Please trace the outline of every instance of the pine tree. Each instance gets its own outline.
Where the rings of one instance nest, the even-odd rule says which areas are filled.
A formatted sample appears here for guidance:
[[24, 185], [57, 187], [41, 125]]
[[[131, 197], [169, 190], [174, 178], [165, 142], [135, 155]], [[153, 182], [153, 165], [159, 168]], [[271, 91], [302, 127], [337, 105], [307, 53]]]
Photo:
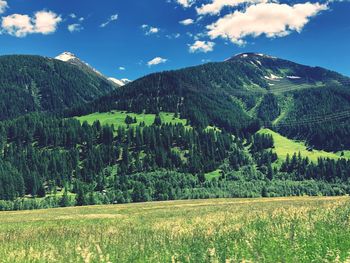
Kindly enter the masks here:
[[60, 200], [59, 205], [62, 207], [68, 207], [70, 205], [69, 202], [69, 198], [67, 190], [67, 186], [66, 188], [65, 186], [63, 194]]
[[157, 126], [161, 126], [162, 123], [161, 118], [159, 114], [158, 113], [155, 117], [155, 119], [153, 125]]

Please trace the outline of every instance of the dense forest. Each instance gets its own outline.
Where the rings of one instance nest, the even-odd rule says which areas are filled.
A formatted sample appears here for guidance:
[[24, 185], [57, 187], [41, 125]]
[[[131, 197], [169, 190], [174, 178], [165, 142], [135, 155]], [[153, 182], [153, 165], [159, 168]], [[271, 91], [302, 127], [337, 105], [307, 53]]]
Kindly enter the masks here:
[[[243, 138], [234, 137], [229, 133], [211, 130], [202, 130], [179, 125], [162, 124], [160, 118], [155, 118], [154, 124], [150, 126], [141, 125], [126, 128], [101, 125], [98, 121], [91, 125], [72, 119], [62, 119], [54, 115], [33, 113], [14, 120], [3, 122], [0, 127], [0, 148], [1, 152], [0, 189], [0, 208], [4, 210], [104, 203], [119, 203], [190, 198], [278, 196], [312, 194], [332, 195], [349, 193], [350, 161], [344, 159], [336, 160], [321, 159], [315, 164], [297, 154], [288, 157], [279, 168], [274, 164], [278, 157], [273, 151], [274, 143], [272, 137], [267, 135], [251, 134]], [[205, 174], [220, 168], [220, 175], [213, 179], [206, 178]]]
[[19, 116], [29, 112], [38, 111], [55, 111], [64, 109], [91, 101], [114, 90], [115, 86], [103, 77], [91, 71], [85, 71], [73, 65], [53, 59], [35, 56], [14, 55], [16, 56], [0, 56], [0, 120], [5, 120]]
[[[312, 146], [318, 149], [323, 149], [329, 151], [338, 151], [350, 148], [350, 87], [325, 87], [321, 89], [312, 89], [295, 92], [292, 94], [293, 98], [293, 105], [288, 112], [285, 119], [276, 129], [283, 134], [291, 138], [306, 140]], [[283, 122], [287, 124], [283, 126]]]

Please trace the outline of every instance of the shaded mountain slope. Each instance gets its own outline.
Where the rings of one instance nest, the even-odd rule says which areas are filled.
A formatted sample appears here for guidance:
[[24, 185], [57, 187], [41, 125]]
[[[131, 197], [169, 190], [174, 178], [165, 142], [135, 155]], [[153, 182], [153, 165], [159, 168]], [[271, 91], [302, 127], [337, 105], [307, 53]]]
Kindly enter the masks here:
[[16, 55], [11, 56], [0, 56], [0, 120], [12, 118], [33, 111], [53, 111], [60, 110], [91, 101], [112, 91], [115, 87], [111, 82], [93, 72], [89, 72], [73, 65], [53, 59], [38, 56]]

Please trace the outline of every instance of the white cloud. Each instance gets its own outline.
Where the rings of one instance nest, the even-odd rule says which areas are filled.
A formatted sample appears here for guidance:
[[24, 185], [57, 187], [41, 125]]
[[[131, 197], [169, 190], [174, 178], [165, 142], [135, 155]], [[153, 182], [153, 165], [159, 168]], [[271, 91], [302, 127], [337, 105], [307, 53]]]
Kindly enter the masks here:
[[77, 18], [77, 15], [75, 13], [71, 13], [70, 15], [69, 13], [69, 17], [73, 18], [73, 19]]
[[103, 28], [110, 24], [112, 22], [117, 20], [118, 18], [118, 14], [113, 14], [115, 15], [111, 15], [106, 22], [103, 23], [99, 26]]
[[316, 15], [323, 10], [329, 9], [328, 8], [327, 4], [314, 3], [306, 2], [308, 3], [296, 4], [292, 6], [286, 4], [270, 3], [261, 3], [247, 7], [245, 11], [236, 11], [221, 18], [211, 25], [207, 26], [209, 36], [212, 40], [220, 37], [231, 40], [234, 43], [241, 45], [245, 43], [244, 38], [248, 36], [257, 37], [263, 34], [270, 38], [275, 37], [281, 37], [290, 34], [292, 31], [301, 32], [304, 26], [308, 23], [310, 18]]
[[189, 51], [192, 53], [199, 52], [203, 52], [205, 53], [213, 51], [215, 44], [214, 42], [206, 41], [202, 41], [197, 40], [194, 44], [190, 45]]
[[177, 3], [181, 5], [185, 8], [189, 8], [190, 7], [194, 4], [195, 0], [176, 0]]
[[153, 59], [148, 62], [147, 63], [148, 66], [152, 66], [165, 63], [169, 60], [159, 57], [157, 57]]
[[10, 15], [2, 18], [2, 22], [1, 24], [3, 32], [5, 32], [11, 35], [18, 37], [24, 37], [29, 34], [39, 33], [46, 35], [55, 32], [59, 23], [63, 20], [61, 17], [53, 12], [49, 11], [39, 11], [34, 14], [34, 18], [27, 15], [15, 14]]
[[71, 33], [75, 32], [79, 32], [79, 31], [83, 30], [83, 28], [81, 24], [72, 24], [68, 25], [67, 29], [68, 27], [68, 29]]
[[4, 13], [8, 7], [7, 1], [3, 0], [0, 0], [0, 14]]
[[211, 3], [205, 4], [198, 8], [196, 8], [198, 14], [200, 15], [204, 15], [208, 14], [212, 15], [219, 14], [222, 9], [227, 6], [228, 7], [235, 7], [244, 4], [251, 4], [256, 3], [267, 2], [267, 0], [212, 0]]
[[125, 67], [121, 66], [119, 68], [120, 71], [125, 71], [127, 69]]
[[160, 29], [156, 27], [150, 26], [145, 24], [140, 27], [145, 31], [145, 35], [150, 35], [159, 33]]
[[50, 11], [40, 11], [35, 14], [34, 22], [35, 26], [35, 32], [38, 33], [45, 34], [49, 34], [55, 32], [57, 27], [58, 23], [62, 21], [61, 17], [54, 13]]
[[193, 24], [194, 22], [194, 20], [192, 19], [186, 19], [179, 22], [179, 23], [186, 26], [189, 25]]

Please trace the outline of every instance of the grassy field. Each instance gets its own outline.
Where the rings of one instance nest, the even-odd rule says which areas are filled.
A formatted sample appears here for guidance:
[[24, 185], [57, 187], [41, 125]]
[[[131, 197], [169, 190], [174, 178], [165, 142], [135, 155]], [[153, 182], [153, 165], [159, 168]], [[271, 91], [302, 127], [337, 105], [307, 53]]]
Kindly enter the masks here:
[[273, 136], [275, 148], [274, 150], [277, 154], [280, 162], [284, 161], [289, 153], [290, 157], [295, 153], [300, 152], [303, 157], [308, 157], [312, 161], [317, 162], [317, 159], [321, 157], [324, 158], [339, 159], [341, 155], [334, 153], [316, 150], [308, 151], [306, 145], [302, 142], [298, 142], [287, 138], [269, 129], [263, 129], [258, 132], [264, 134], [269, 134]]
[[[155, 119], [155, 114], [141, 114], [131, 113], [124, 111], [110, 111], [112, 112], [100, 113], [95, 113], [79, 117], [75, 117], [81, 122], [87, 121], [91, 126], [95, 121], [99, 120], [102, 125], [114, 125], [115, 127], [122, 126], [127, 126], [125, 122], [125, 117], [129, 116], [137, 119], [137, 123], [130, 125], [133, 126], [137, 126], [143, 121], [147, 127], [153, 124]], [[186, 119], [175, 118], [173, 113], [161, 112], [160, 115], [162, 123], [170, 123], [174, 124], [179, 123], [186, 125]]]
[[104, 206], [100, 206], [0, 213], [0, 262], [142, 262], [350, 262], [350, 197], [296, 197], [292, 198], [249, 199], [229, 199], [181, 201]]

